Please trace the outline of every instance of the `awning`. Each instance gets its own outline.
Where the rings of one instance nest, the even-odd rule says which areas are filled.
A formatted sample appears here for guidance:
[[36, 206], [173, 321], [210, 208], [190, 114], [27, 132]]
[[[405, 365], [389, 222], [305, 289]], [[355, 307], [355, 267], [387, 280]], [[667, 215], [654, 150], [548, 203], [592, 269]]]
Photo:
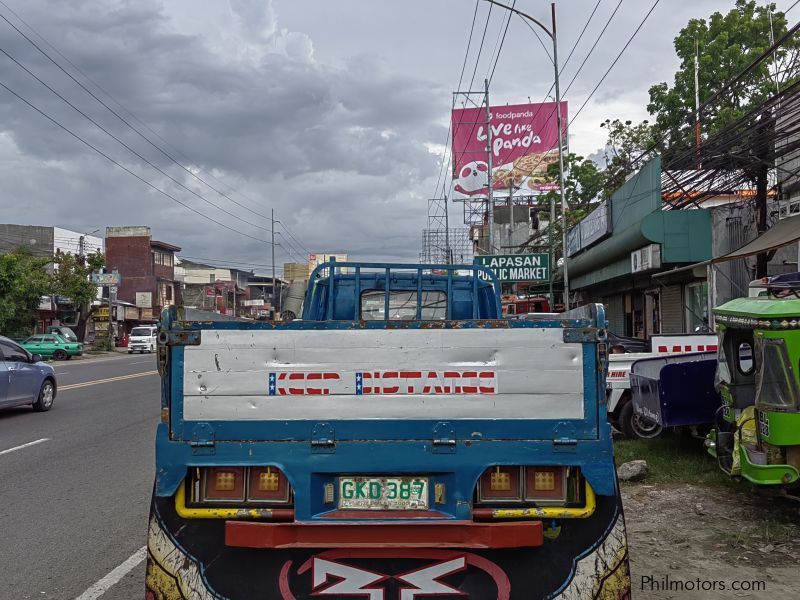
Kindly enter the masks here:
[[760, 236], [736, 250], [727, 254], [705, 261], [679, 268], [654, 274], [653, 278], [661, 278], [702, 267], [715, 264], [744, 258], [772, 250], [800, 240], [800, 215], [795, 215], [780, 220]]

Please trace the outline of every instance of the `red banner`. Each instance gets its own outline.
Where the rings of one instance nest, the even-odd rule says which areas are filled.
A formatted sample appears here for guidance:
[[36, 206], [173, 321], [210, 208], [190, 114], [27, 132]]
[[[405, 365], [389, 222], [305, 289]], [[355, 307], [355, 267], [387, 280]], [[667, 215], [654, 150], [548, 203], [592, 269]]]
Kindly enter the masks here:
[[[528, 195], [544, 191], [554, 182], [547, 175], [549, 165], [558, 161], [558, 136], [556, 102], [535, 104], [508, 105], [490, 108], [492, 167], [492, 189], [507, 194], [510, 187], [515, 195]], [[488, 155], [487, 148], [489, 135], [485, 108], [453, 109], [452, 123], [453, 200], [486, 197], [488, 186]], [[567, 101], [561, 101], [561, 113], [564, 135], [562, 140], [566, 141]]]

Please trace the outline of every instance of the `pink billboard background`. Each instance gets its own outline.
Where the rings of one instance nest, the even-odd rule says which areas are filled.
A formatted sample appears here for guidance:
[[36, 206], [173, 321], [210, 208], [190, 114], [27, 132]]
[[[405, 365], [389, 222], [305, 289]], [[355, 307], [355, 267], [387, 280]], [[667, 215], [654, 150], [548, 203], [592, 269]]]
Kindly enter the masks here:
[[[515, 195], [531, 195], [552, 189], [554, 182], [547, 177], [548, 166], [558, 160], [556, 103], [542, 103], [499, 106], [490, 108], [492, 133], [493, 190], [498, 190], [507, 195], [510, 186]], [[453, 109], [452, 120], [453, 199], [485, 198], [487, 194], [487, 135], [485, 108]], [[561, 111], [564, 135], [566, 141], [567, 101], [561, 101]]]

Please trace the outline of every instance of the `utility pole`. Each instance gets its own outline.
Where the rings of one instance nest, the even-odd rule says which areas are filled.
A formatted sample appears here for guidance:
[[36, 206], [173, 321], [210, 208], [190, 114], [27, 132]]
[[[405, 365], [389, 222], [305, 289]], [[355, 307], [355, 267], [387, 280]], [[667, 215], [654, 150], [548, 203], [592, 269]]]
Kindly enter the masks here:
[[271, 254], [272, 276], [272, 295], [271, 300], [274, 317], [277, 317], [277, 306], [275, 298], [275, 284], [276, 286], [275, 277], [275, 230], [274, 208], [271, 211]]
[[696, 120], [695, 124], [696, 150], [696, 168], [700, 170], [700, 136], [699, 87], [699, 46], [697, 38], [696, 40], [696, 51], [694, 59], [694, 72], [695, 102]]
[[[556, 29], [556, 12], [555, 3], [551, 3], [553, 54], [553, 59], [555, 83], [558, 138], [559, 176], [561, 203], [563, 273], [564, 286], [563, 299], [565, 310], [569, 311], [569, 283], [567, 259], [567, 239], [566, 210], [567, 206], [565, 194], [564, 166], [563, 157], [563, 129], [562, 122], [558, 56], [558, 49]], [[551, 279], [553, 266], [551, 264]]]
[[[556, 98], [556, 106], [558, 137], [559, 179], [562, 216], [561, 214], [562, 232], [563, 272], [564, 280], [564, 301], [565, 309], [569, 310], [569, 283], [567, 257], [566, 201], [564, 175], [563, 146], [563, 132], [559, 74], [555, 3], [551, 3], [551, 9], [552, 31], [535, 18], [513, 7], [491, 0], [486, 0], [490, 3], [499, 6], [517, 14], [540, 27], [551, 39], [553, 44], [553, 52], [554, 82]], [[551, 202], [550, 219], [548, 226], [550, 239], [551, 277], [551, 300], [552, 298], [552, 273], [554, 266], [553, 262], [554, 254], [552, 238], [552, 229], [555, 224], [555, 211], [554, 202]]]
[[487, 199], [487, 213], [488, 243], [487, 254], [493, 254], [493, 233], [494, 219], [493, 182], [492, 134], [491, 123], [491, 114], [489, 102], [489, 84], [488, 79], [485, 79], [485, 107], [487, 126], [487, 159], [488, 167], [487, 176], [488, 180]]

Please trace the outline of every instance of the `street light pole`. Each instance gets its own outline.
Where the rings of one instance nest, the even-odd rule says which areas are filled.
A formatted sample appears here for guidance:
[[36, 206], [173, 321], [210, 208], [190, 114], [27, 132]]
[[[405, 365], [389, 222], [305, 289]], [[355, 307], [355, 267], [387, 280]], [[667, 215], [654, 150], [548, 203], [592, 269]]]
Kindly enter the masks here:
[[[567, 261], [566, 198], [565, 193], [563, 147], [563, 129], [562, 122], [559, 71], [557, 48], [556, 18], [555, 3], [551, 3], [552, 31], [535, 18], [513, 7], [491, 0], [486, 1], [515, 13], [540, 27], [551, 39], [553, 43], [553, 51], [554, 81], [556, 97], [556, 107], [558, 138], [559, 182], [561, 202], [562, 242], [564, 287], [564, 301], [565, 309], [569, 310], [569, 283]], [[555, 224], [555, 205], [551, 203], [550, 220], [548, 227], [551, 231]], [[550, 264], [552, 285], [552, 272], [554, 265]], [[552, 242], [551, 244], [551, 260], [552, 258]]]

